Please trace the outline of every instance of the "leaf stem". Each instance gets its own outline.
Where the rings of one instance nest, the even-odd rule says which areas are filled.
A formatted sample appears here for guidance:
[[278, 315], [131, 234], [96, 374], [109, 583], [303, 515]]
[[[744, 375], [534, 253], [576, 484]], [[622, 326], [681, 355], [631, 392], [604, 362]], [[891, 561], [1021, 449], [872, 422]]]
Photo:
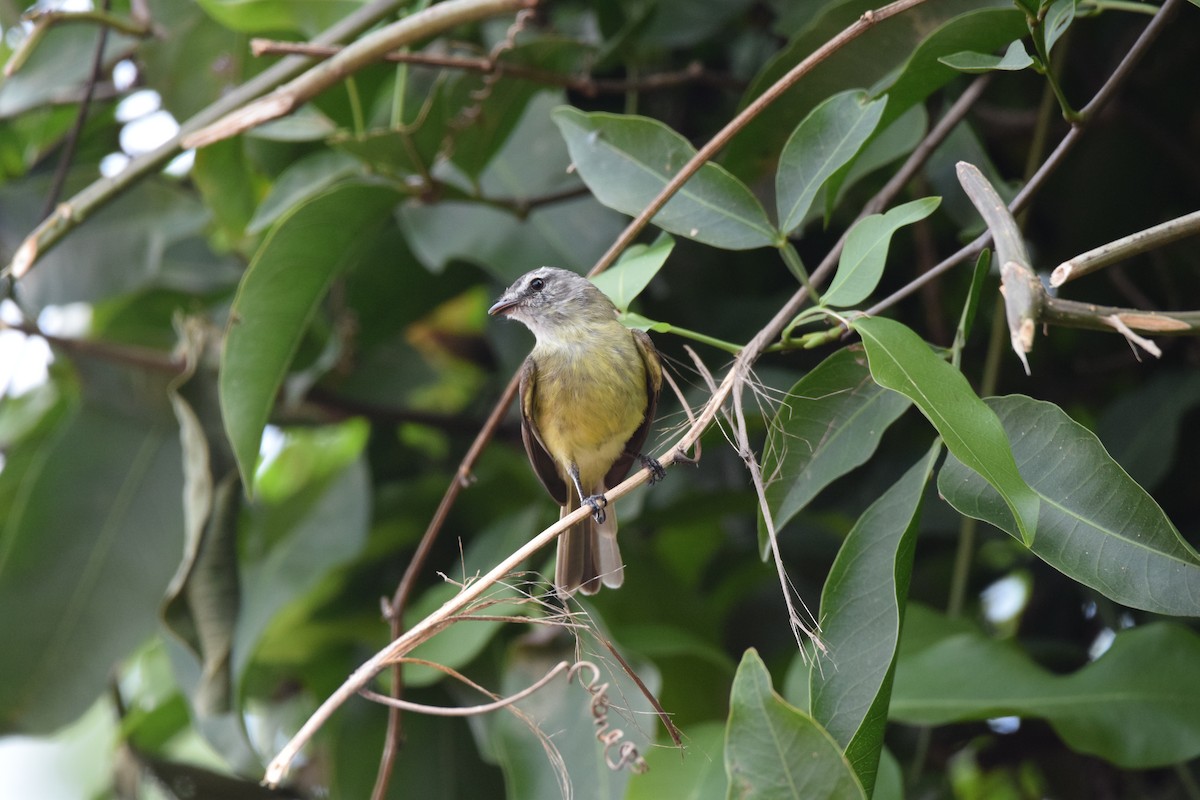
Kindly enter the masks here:
[[814, 303], [819, 303], [820, 299], [798, 254], [790, 240], [785, 239], [777, 248], [784, 262], [792, 273], [806, 290]]

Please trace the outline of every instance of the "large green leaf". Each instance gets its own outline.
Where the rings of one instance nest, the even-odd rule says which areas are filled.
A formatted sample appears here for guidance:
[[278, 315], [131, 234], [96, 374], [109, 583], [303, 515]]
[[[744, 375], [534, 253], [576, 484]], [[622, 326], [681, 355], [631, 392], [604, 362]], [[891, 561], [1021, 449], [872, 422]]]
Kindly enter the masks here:
[[262, 432], [275, 402], [275, 397], [307, 326], [332, 280], [357, 257], [370, 231], [388, 217], [398, 198], [394, 189], [365, 181], [339, 185], [307, 201], [282, 218], [261, 246], [242, 281], [235, 298], [222, 354], [220, 381], [221, 409], [247, 493], [253, 493], [254, 475]]
[[782, 150], [776, 178], [776, 196], [780, 231], [788, 235], [802, 224], [818, 192], [828, 179], [852, 159], [874, 131], [885, 109], [886, 99], [868, 101], [866, 91], [856, 90], [834, 95], [813, 109], [795, 129]]
[[868, 797], [835, 741], [812, 717], [789, 704], [772, 690], [770, 675], [756, 650], [746, 650], [733, 682], [726, 739], [725, 762], [729, 782], [728, 799], [761, 800], [825, 798], [834, 799]]
[[[858, 347], [847, 347], [833, 354], [794, 385], [769, 428], [769, 438], [763, 454], [763, 474], [769, 478], [766, 495], [776, 528], [780, 529], [829, 484], [867, 461], [875, 451], [884, 432], [910, 405], [908, 400], [877, 385], [871, 378], [863, 351]], [[767, 553], [766, 531], [760, 527], [760, 552]]]
[[350, 0], [323, 0], [319, 2], [287, 0], [198, 0], [200, 6], [211, 16], [223, 25], [234, 30], [250, 33], [271, 33], [283, 30], [302, 32], [313, 36], [358, 9], [361, 4]]
[[167, 412], [133, 418], [87, 404], [73, 411], [55, 411], [44, 421], [47, 427], [9, 451], [0, 479], [0, 602], [0, 634], [5, 654], [0, 663], [0, 731], [50, 732], [82, 714], [108, 686], [114, 665], [156, 630], [157, 608], [181, 554], [183, 526], [181, 460], [178, 433]]
[[[1038, 534], [1032, 545], [1033, 552], [1060, 571], [1123, 604], [1164, 614], [1200, 616], [1200, 556], [1181, 536], [1154, 500], [1113, 461], [1094, 434], [1074, 421], [1056, 405], [1019, 395], [987, 400], [1004, 428], [1023, 477], [1041, 498]], [[948, 460], [939, 477], [939, 491], [957, 510], [1017, 535], [995, 492], [956, 459]]]
[[[552, 115], [566, 141], [575, 166], [593, 194], [605, 205], [632, 216], [638, 215], [696, 152], [688, 141], [662, 123], [649, 118], [598, 112], [589, 114], [570, 107], [560, 107]], [[725, 249], [740, 250], [773, 245], [778, 236], [761, 205], [747, 187], [722, 168], [710, 163], [704, 165], [653, 218], [655, 224], [672, 233]]]
[[835, 307], [855, 306], [873, 292], [882, 275], [892, 237], [898, 229], [928, 217], [940, 205], [940, 197], [929, 197], [900, 205], [883, 214], [870, 215], [857, 222], [850, 230], [840, 258], [837, 271], [828, 291], [822, 297], [822, 304]]
[[855, 319], [853, 326], [862, 336], [866, 348], [872, 375], [879, 384], [909, 397], [936, 428], [949, 450], [1000, 492], [1026, 544], [1032, 544], [1037, 528], [1039, 497], [1020, 476], [1004, 430], [994, 412], [976, 395], [961, 372], [938, 356], [910, 329], [900, 323], [881, 317]]
[[894, 659], [898, 648], [915, 546], [915, 535], [925, 490], [942, 447], [936, 445], [863, 513], [843, 544], [827, 578], [821, 601], [821, 637], [828, 649], [817, 655], [818, 662], [810, 672], [810, 712], [842, 747], [863, 786], [871, 793], [875, 783], [886, 721]]
[[[1194, 690], [1200, 679], [1200, 637], [1183, 626], [1161, 622], [1118, 632], [1110, 648], [1093, 662], [1068, 675], [1056, 675], [1038, 665], [1010, 643], [989, 639], [977, 632], [948, 629], [946, 621], [933, 612], [910, 605], [892, 695], [891, 718], [909, 723], [927, 725], [1010, 716], [1045, 719], [1072, 749], [1109, 760], [1122, 767], [1143, 769], [1187, 761], [1200, 755], [1200, 695]], [[907, 643], [910, 632], [922, 645], [911, 649]]]

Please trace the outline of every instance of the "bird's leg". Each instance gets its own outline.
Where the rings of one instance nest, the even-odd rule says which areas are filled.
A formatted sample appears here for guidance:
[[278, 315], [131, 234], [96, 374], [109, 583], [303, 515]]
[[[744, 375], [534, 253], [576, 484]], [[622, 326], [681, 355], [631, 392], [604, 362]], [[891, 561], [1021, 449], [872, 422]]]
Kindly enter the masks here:
[[585, 495], [582, 488], [577, 464], [570, 464], [569, 475], [581, 500], [581, 505], [586, 505], [591, 509], [594, 521], [598, 524], [603, 524], [607, 518], [604, 509], [608, 503], [607, 499], [603, 494], [591, 495]]
[[648, 484], [652, 485], [664, 479], [666, 474], [665, 470], [661, 463], [656, 459], [650, 456], [643, 454], [638, 454], [638, 458], [642, 466], [650, 470], [651, 474]]

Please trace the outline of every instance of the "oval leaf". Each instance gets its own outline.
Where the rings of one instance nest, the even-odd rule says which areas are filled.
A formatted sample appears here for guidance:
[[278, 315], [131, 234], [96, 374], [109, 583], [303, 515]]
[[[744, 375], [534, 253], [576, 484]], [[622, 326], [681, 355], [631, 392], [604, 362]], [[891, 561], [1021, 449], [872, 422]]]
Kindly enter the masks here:
[[[872, 380], [861, 347], [847, 347], [833, 354], [794, 385], [769, 428], [769, 438], [763, 456], [763, 474], [769, 478], [766, 495], [776, 529], [781, 528], [831, 482], [866, 462], [874, 452], [884, 432], [911, 405], [907, 399], [882, 388]], [[768, 545], [765, 530], [760, 526], [760, 550], [765, 556]]]
[[756, 650], [746, 650], [733, 682], [726, 740], [725, 761], [729, 784], [729, 797], [741, 800], [778, 800], [782, 798], [866, 798], [866, 794], [836, 743], [811, 717], [789, 704], [772, 690], [770, 675]]
[[849, 231], [836, 274], [828, 292], [822, 296], [822, 305], [844, 307], [855, 305], [871, 294], [882, 276], [892, 236], [900, 228], [926, 218], [937, 208], [941, 201], [940, 197], [928, 197], [900, 205], [883, 214], [870, 215], [857, 222]]
[[1028, 54], [1021, 39], [1011, 42], [1003, 56], [998, 56], [970, 51], [965, 51], [938, 58], [939, 62], [961, 72], [975, 74], [997, 70], [1004, 71], [1020, 71], [1033, 65], [1033, 60]]
[[788, 235], [803, 222], [819, 190], [830, 177], [853, 158], [874, 131], [885, 109], [886, 98], [868, 102], [866, 91], [854, 90], [834, 95], [813, 109], [795, 129], [783, 149], [776, 177], [776, 191], [780, 230]]
[[1028, 546], [1034, 541], [1040, 498], [1025, 482], [1018, 471], [1004, 430], [995, 414], [974, 392], [960, 371], [933, 353], [927, 344], [910, 329], [900, 323], [880, 316], [855, 320], [853, 326], [860, 334], [866, 347], [872, 375], [878, 384], [908, 396], [936, 428], [950, 451], [1000, 492], [1020, 531], [1022, 539]]
[[627, 249], [613, 267], [591, 279], [613, 302], [621, 312], [627, 312], [630, 304], [650, 282], [662, 267], [674, 247], [674, 239], [666, 234], [661, 234], [651, 245], [635, 245]]
[[[634, 217], [640, 213], [696, 151], [687, 140], [662, 123], [645, 117], [604, 113], [585, 113], [570, 107], [560, 107], [551, 114], [567, 143], [575, 167], [596, 198], [605, 205]], [[654, 223], [669, 232], [724, 249], [741, 250], [773, 245], [778, 235], [759, 202], [744, 184], [718, 165], [707, 162], [653, 218]]]
[[[1019, 395], [987, 400], [1003, 426], [1024, 479], [1043, 498], [1036, 537], [1031, 548], [1038, 557], [1070, 577], [1122, 604], [1162, 614], [1200, 616], [1200, 557], [1181, 537], [1155, 501], [1121, 469], [1094, 435], [1053, 404]], [[956, 459], [949, 459], [939, 475], [939, 491], [958, 511], [1016, 534], [995, 492]]]
[[393, 189], [375, 183], [347, 183], [325, 191], [286, 214], [265, 240], [240, 283], [233, 305], [222, 353], [219, 386], [220, 402], [226, 429], [248, 494], [252, 494], [255, 469], [262, 434], [280, 385], [310, 321], [333, 278], [357, 257], [366, 233], [389, 215], [399, 196]]

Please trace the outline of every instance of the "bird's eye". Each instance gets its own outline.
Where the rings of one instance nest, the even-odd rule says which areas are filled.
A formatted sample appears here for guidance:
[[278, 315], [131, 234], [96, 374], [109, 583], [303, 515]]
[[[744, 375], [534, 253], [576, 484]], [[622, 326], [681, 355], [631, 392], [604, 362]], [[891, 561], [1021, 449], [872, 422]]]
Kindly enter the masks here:
[[530, 281], [529, 287], [531, 291], [539, 292], [543, 289], [545, 285], [545, 281], [541, 278], [535, 278]]

